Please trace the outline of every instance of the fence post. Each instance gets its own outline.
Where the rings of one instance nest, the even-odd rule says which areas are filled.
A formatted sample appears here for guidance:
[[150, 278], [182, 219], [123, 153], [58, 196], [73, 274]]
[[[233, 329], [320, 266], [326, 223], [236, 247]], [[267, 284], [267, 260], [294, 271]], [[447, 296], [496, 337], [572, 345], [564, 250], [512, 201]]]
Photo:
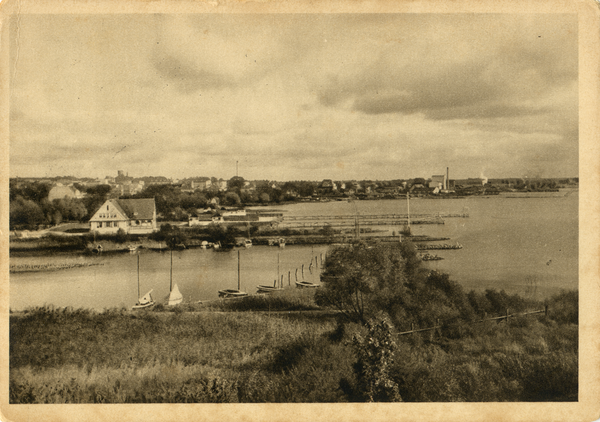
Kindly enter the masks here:
[[544, 310], [545, 316], [548, 316], [548, 305], [545, 305], [545, 309]]
[[414, 323], [411, 323], [411, 335], [414, 335]]
[[506, 312], [505, 320], [508, 325], [509, 319], [509, 310], [507, 307], [505, 312]]

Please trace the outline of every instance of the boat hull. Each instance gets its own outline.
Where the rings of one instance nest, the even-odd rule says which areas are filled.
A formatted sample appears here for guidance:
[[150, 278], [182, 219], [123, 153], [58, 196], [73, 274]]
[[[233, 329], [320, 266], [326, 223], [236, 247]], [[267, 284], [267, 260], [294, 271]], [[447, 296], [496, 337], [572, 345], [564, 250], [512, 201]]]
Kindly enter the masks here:
[[320, 285], [308, 282], [296, 282], [296, 286], [300, 288], [316, 288], [320, 286]]
[[151, 307], [155, 305], [155, 303], [153, 300], [152, 302], [144, 304], [137, 304], [133, 306], [132, 305], [132, 309], [142, 309]]
[[281, 291], [284, 289], [271, 286], [262, 285], [258, 285], [257, 288], [257, 292], [260, 293], [269, 293], [277, 291]]
[[244, 297], [248, 296], [248, 293], [233, 289], [226, 289], [224, 290], [220, 290], [218, 291], [219, 295], [219, 297], [225, 298], [229, 298]]

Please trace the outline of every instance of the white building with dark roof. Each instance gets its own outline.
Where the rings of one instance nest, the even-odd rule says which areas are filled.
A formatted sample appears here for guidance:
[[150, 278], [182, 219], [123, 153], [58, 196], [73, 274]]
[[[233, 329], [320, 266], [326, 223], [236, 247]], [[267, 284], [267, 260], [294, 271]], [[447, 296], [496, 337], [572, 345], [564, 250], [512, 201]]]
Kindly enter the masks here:
[[137, 234], [142, 234], [151, 233], [157, 231], [155, 200], [153, 199], [109, 199], [96, 211], [90, 220], [90, 230], [100, 233], [116, 233], [119, 229], [123, 229], [126, 233]]

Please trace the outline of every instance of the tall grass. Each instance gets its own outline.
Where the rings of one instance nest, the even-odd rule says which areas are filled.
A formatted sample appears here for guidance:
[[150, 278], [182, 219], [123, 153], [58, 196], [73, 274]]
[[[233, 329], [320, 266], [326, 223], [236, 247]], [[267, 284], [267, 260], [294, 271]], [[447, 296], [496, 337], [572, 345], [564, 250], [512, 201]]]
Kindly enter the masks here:
[[[133, 313], [123, 309], [113, 309], [102, 312], [68, 308], [39, 307], [10, 316], [10, 403], [289, 402], [336, 402], [365, 400], [356, 366], [358, 357], [352, 343], [353, 336], [365, 329], [356, 324], [341, 322], [335, 315], [317, 312], [141, 312]], [[550, 300], [551, 306], [548, 316], [512, 317], [509, 322], [453, 323], [431, 332], [395, 337], [397, 346], [388, 373], [403, 401], [577, 401], [578, 327], [574, 322], [577, 296], [566, 292]]]

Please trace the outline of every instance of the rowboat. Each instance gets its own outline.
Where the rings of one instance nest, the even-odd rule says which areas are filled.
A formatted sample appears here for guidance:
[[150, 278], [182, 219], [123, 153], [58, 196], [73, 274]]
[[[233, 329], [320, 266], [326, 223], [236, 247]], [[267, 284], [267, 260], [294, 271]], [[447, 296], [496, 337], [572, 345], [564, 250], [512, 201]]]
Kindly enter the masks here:
[[300, 288], [315, 288], [320, 286], [321, 285], [305, 281], [299, 281], [301, 282], [296, 282], [296, 286]]
[[219, 297], [226, 298], [236, 298], [248, 296], [248, 293], [244, 292], [240, 290], [240, 283], [241, 285], [240, 278], [240, 252], [238, 249], [238, 289], [226, 289], [220, 290], [218, 291], [219, 295]]

